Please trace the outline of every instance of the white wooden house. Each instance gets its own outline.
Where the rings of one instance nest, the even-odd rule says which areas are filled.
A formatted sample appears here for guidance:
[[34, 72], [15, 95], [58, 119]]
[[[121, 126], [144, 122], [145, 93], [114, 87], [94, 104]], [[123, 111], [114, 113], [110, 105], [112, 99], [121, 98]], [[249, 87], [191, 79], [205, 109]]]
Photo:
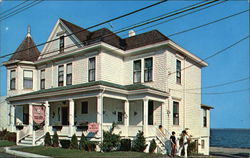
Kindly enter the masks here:
[[[139, 130], [143, 131], [147, 140], [156, 139], [159, 153], [165, 151], [165, 140], [169, 138], [170, 134], [173, 130], [179, 135], [183, 129], [187, 129], [192, 138], [197, 141], [199, 153], [209, 154], [210, 119], [209, 112], [211, 107], [201, 104], [201, 68], [209, 65], [193, 54], [178, 45], [157, 30], [150, 31], [139, 35], [133, 33], [127, 38], [121, 38], [106, 28], [101, 29], [91, 32], [62, 19], [58, 19], [48, 39], [53, 41], [46, 44], [40, 53], [36, 47], [29, 32], [9, 61], [3, 62], [7, 69], [7, 100], [10, 106], [9, 112], [4, 112], [10, 116], [9, 129], [17, 132], [17, 143], [22, 145], [26, 144], [37, 145], [42, 142], [43, 137], [46, 132], [53, 133], [57, 125], [63, 128], [57, 131], [60, 138], [70, 138], [74, 133], [79, 137], [83, 131], [91, 140], [102, 141], [102, 130], [108, 130], [113, 122], [118, 123], [114, 131], [124, 137], [134, 138]], [[33, 127], [32, 106], [43, 106], [45, 110], [45, 122], [42, 130], [35, 131]], [[78, 127], [91, 122], [98, 122], [99, 128], [98, 133], [91, 133]], [[165, 135], [159, 132], [158, 125], [163, 125]], [[23, 129], [17, 130], [16, 125], [24, 124]], [[187, 94], [186, 89], [198, 88]]]

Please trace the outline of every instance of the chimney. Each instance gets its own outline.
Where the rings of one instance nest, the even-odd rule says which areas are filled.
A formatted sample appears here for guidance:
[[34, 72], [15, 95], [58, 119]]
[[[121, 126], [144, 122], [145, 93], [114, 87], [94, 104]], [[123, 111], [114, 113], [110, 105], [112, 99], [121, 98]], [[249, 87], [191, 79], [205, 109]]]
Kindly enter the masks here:
[[128, 36], [131, 37], [136, 35], [135, 31], [133, 30], [131, 30], [128, 32]]

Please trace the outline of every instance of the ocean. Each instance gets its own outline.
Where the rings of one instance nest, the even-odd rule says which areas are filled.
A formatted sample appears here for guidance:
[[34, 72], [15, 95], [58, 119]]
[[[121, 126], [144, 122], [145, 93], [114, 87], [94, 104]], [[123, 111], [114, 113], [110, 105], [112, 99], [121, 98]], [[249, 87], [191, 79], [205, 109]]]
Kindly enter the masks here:
[[220, 147], [237, 148], [250, 148], [250, 129], [211, 129], [211, 133], [210, 146], [215, 147]]

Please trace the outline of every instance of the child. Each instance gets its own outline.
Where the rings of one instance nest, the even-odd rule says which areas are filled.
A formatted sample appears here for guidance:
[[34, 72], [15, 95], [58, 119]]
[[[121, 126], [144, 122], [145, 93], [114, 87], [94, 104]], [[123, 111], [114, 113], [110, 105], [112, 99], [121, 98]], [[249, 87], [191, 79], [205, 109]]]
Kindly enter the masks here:
[[171, 137], [170, 136], [171, 146], [171, 154], [174, 158], [175, 157], [176, 149], [176, 140], [175, 133], [173, 130]]

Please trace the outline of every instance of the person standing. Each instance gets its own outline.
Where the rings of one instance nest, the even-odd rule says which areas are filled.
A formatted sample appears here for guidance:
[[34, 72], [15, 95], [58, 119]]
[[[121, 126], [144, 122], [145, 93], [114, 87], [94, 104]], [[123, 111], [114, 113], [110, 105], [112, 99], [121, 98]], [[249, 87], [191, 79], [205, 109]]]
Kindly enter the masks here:
[[180, 143], [180, 147], [178, 151], [178, 156], [181, 156], [181, 153], [184, 147], [184, 157], [187, 158], [187, 153], [188, 143], [189, 137], [185, 129], [184, 131], [183, 129], [182, 134], [182, 143]]
[[176, 140], [175, 133], [173, 130], [171, 137], [170, 136], [171, 146], [171, 154], [174, 158], [175, 157], [176, 151]]

